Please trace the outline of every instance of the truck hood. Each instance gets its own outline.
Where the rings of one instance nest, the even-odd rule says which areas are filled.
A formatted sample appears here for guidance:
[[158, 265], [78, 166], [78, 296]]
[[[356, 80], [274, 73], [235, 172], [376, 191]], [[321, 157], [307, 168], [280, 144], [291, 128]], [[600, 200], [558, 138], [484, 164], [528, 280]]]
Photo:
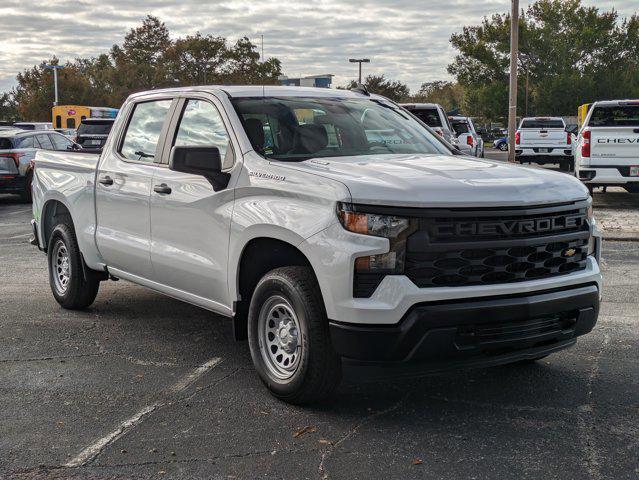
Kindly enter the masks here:
[[417, 207], [447, 206], [452, 207], [522, 205], [539, 205], [582, 200], [588, 198], [588, 191], [578, 179], [566, 174], [535, 167], [527, 167], [500, 162], [461, 156], [435, 155], [386, 155], [316, 158], [297, 163], [284, 163], [286, 167], [333, 179], [345, 184], [350, 191], [353, 203]]

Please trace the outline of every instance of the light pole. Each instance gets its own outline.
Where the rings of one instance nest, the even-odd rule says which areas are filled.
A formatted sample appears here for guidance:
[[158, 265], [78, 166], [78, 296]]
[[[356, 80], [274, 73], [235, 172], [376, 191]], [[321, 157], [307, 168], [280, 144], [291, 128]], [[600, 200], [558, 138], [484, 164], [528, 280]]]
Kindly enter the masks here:
[[510, 62], [510, 76], [508, 120], [508, 139], [509, 149], [508, 162], [515, 162], [515, 153], [517, 102], [517, 70], [518, 48], [518, 34], [519, 12], [519, 0], [512, 0], [511, 11], [511, 29]]
[[362, 83], [362, 63], [370, 63], [370, 59], [364, 58], [366, 59], [354, 59], [352, 58], [348, 60], [351, 63], [358, 63], [359, 65], [358, 84], [361, 85]]
[[54, 74], [54, 85], [55, 99], [53, 105], [56, 106], [58, 105], [58, 78], [57, 73], [58, 69], [61, 69], [65, 67], [58, 65], [45, 65], [46, 70], [47, 69], [52, 69]]

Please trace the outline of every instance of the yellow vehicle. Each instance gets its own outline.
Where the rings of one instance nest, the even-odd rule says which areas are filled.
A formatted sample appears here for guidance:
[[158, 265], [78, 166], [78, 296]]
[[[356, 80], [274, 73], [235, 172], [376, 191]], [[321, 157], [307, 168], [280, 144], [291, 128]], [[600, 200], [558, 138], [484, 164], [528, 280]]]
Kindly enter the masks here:
[[104, 107], [98, 107], [71, 105], [61, 105], [52, 107], [52, 118], [53, 128], [58, 129], [62, 128], [71, 129], [76, 129], [84, 118], [115, 118], [119, 109]]
[[588, 103], [582, 105], [578, 107], [578, 116], [577, 114], [578, 127], [581, 128], [587, 114], [592, 103]]

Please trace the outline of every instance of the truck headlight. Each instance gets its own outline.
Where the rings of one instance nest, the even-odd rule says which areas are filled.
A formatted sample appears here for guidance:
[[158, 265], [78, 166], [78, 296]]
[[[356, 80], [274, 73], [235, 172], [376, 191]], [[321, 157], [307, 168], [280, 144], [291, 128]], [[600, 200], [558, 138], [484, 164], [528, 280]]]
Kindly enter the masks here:
[[381, 237], [389, 239], [389, 249], [388, 253], [366, 256], [357, 258], [355, 262], [355, 273], [368, 273], [399, 274], [403, 273], [406, 249], [406, 240], [408, 236], [417, 230], [417, 220], [398, 216], [358, 212], [350, 205], [339, 203], [338, 208], [338, 216], [341, 223], [346, 230], [356, 233]]

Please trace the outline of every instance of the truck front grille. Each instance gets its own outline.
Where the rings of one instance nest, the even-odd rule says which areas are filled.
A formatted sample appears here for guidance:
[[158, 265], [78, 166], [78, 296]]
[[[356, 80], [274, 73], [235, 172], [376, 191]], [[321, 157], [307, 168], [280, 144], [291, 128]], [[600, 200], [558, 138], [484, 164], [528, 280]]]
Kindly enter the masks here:
[[[417, 218], [419, 228], [407, 238], [404, 273], [418, 288], [455, 287], [500, 284], [543, 279], [572, 273], [586, 268], [590, 227], [587, 217], [587, 201], [557, 205], [521, 208], [449, 209], [385, 209], [384, 213]], [[385, 275], [355, 274], [354, 297], [369, 297]]]

